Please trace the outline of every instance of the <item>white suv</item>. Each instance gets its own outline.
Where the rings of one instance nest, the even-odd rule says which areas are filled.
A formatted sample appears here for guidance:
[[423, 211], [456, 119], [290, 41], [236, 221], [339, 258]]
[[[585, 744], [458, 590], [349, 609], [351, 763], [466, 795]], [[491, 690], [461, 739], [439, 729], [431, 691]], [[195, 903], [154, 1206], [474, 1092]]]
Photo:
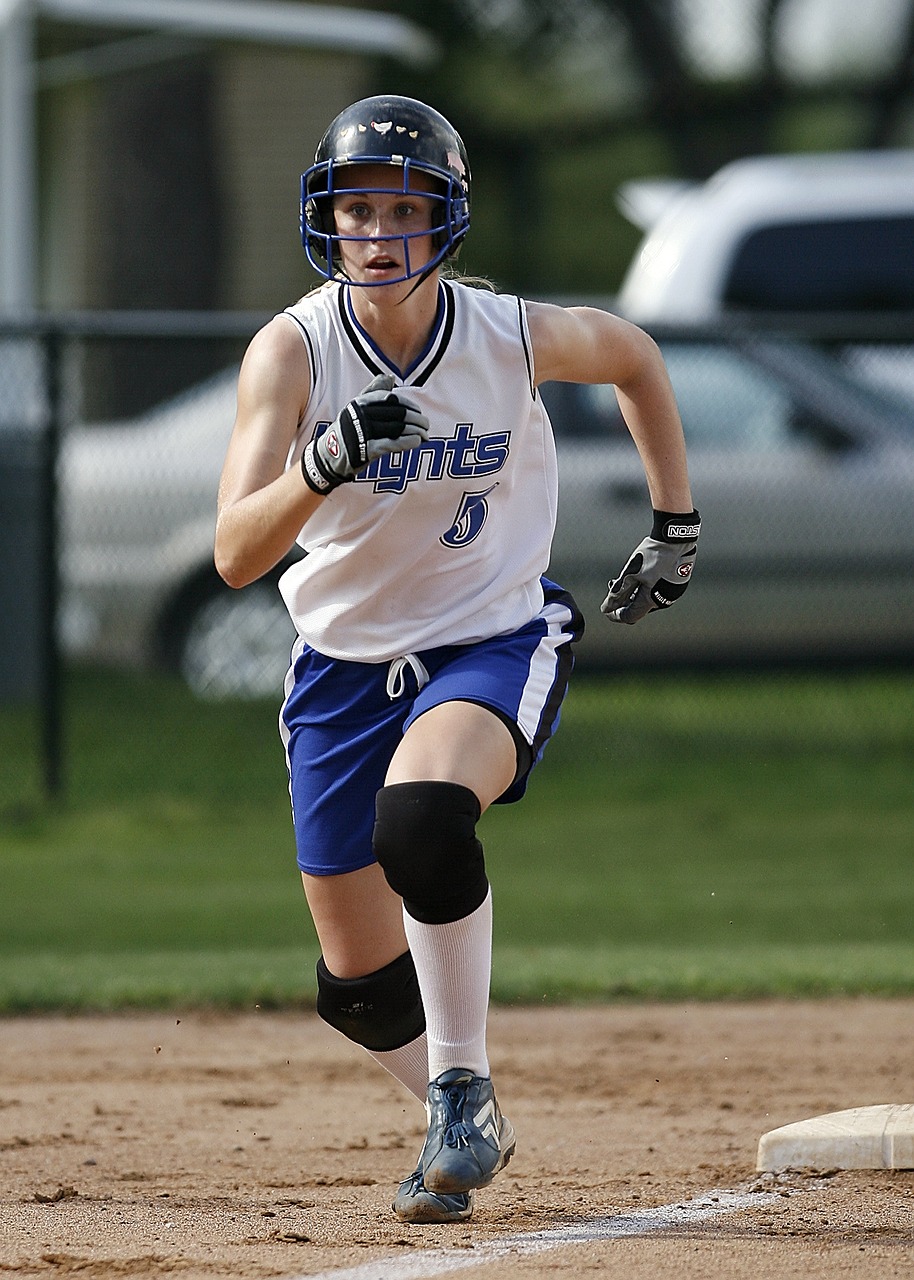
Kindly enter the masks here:
[[615, 299], [618, 311], [642, 325], [714, 322], [727, 312], [914, 312], [914, 150], [750, 157], [730, 163], [705, 183], [635, 181], [620, 188], [619, 203], [626, 215], [647, 232]]

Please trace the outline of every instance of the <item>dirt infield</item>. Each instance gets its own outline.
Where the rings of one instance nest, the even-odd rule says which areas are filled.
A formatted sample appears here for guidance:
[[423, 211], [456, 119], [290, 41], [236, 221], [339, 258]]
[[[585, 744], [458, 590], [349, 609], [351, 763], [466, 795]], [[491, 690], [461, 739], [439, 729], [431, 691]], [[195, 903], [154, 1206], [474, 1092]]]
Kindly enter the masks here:
[[[817, 1172], [759, 1177], [753, 1169], [760, 1134], [785, 1123], [853, 1106], [914, 1101], [914, 1001], [838, 1000], [823, 1002], [617, 1006], [581, 1009], [494, 1009], [491, 1020], [491, 1054], [500, 1100], [518, 1130], [518, 1155], [493, 1186], [479, 1195], [473, 1223], [446, 1227], [405, 1227], [388, 1212], [395, 1182], [411, 1170], [421, 1142], [423, 1113], [396, 1083], [312, 1016], [256, 1012], [233, 1017], [188, 1011], [137, 1016], [4, 1020], [0, 1030], [0, 1276], [254, 1278], [302, 1277], [348, 1270], [385, 1280], [451, 1273], [475, 1279], [559, 1280], [588, 1274], [630, 1280], [670, 1277], [881, 1279], [914, 1275], [914, 1172]], [[709, 1193], [710, 1216], [690, 1224], [669, 1208]], [[587, 1239], [591, 1226], [619, 1217], [619, 1238]], [[548, 1251], [524, 1252], [529, 1232], [556, 1232]], [[746, 1207], [729, 1208], [725, 1192], [740, 1192]]]

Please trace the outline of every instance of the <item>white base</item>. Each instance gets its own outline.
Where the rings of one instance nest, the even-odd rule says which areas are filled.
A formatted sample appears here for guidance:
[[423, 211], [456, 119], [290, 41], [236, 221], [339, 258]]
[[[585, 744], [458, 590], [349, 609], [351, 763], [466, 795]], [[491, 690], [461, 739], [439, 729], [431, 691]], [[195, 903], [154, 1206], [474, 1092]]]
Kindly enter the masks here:
[[855, 1108], [828, 1114], [793, 1123], [771, 1131], [760, 1138], [756, 1168], [761, 1171], [804, 1168], [823, 1169], [914, 1169], [914, 1105], [889, 1104]]

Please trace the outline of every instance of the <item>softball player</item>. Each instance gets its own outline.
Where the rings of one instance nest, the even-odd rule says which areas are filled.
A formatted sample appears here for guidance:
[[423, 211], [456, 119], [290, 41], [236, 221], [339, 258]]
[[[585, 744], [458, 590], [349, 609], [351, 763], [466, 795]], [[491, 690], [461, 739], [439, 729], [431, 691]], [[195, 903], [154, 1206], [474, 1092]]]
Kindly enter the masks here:
[[642, 331], [602, 311], [535, 304], [444, 276], [470, 226], [470, 173], [463, 142], [446, 119], [422, 103], [400, 96], [358, 101], [331, 124], [302, 180], [302, 238], [308, 258], [326, 281], [255, 334], [241, 366], [236, 421], [220, 484], [215, 559], [225, 582], [240, 588], [273, 568], [297, 542], [305, 553], [284, 575], [279, 587], [298, 632], [279, 723], [288, 764], [298, 863], [320, 943], [317, 1009], [326, 1022], [359, 1044], [426, 1105], [429, 1130], [415, 1170], [399, 1187], [393, 1210], [408, 1223], [469, 1219], [475, 1194], [512, 1158], [516, 1138], [493, 1093], [486, 1044], [492, 923], [490, 890], [476, 825], [489, 804], [517, 801], [556, 726], [583, 621], [573, 599], [546, 576], [556, 512], [558, 476], [551, 428], [536, 386], [547, 379], [612, 383], [643, 462], [654, 509], [653, 527], [610, 588], [602, 612], [629, 623], [673, 602], [689, 583], [699, 525], [689, 489], [681, 424], [658, 348]]

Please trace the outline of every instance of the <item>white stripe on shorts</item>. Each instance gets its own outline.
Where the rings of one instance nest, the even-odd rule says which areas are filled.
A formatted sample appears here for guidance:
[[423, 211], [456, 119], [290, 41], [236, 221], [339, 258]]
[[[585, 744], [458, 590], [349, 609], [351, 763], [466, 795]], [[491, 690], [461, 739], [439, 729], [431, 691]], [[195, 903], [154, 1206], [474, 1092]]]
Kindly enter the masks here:
[[531, 658], [529, 672], [520, 700], [517, 715], [517, 723], [528, 742], [532, 744], [538, 734], [544, 710], [548, 704], [554, 685], [558, 659], [556, 655], [557, 648], [569, 639], [565, 627], [572, 621], [573, 615], [567, 606], [557, 602], [546, 602], [539, 616], [547, 623], [547, 631]]

